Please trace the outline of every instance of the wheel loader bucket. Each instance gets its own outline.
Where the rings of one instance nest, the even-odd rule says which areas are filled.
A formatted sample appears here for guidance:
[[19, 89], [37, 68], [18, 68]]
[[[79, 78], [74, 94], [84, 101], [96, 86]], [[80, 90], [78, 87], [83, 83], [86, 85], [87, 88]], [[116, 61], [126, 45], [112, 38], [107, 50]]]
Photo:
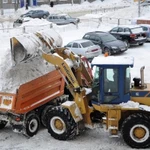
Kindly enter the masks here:
[[46, 30], [38, 31], [34, 33], [27, 34], [23, 34], [19, 36], [12, 37], [10, 40], [11, 48], [11, 54], [12, 60], [14, 65], [16, 65], [22, 62], [25, 62], [30, 59], [34, 57], [40, 56], [41, 55], [41, 51], [43, 51], [47, 53], [50, 53], [52, 49], [53, 49], [56, 47], [61, 47], [62, 45], [62, 39], [58, 33], [54, 30], [52, 29], [48, 29], [50, 30]]

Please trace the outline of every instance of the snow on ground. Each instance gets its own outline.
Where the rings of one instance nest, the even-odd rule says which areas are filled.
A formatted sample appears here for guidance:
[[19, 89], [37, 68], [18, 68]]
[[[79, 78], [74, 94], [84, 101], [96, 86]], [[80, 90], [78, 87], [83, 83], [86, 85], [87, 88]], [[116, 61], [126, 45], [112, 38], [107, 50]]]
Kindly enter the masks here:
[[[79, 149], [84, 150], [132, 150], [124, 142], [121, 136], [118, 138], [110, 138], [108, 132], [102, 127], [91, 130], [89, 129], [82, 133], [73, 140], [69, 141], [58, 141], [53, 138], [48, 134], [47, 129], [41, 128], [37, 135], [29, 139], [18, 133], [14, 133], [9, 125], [7, 125], [6, 128], [0, 131], [1, 136], [0, 137], [0, 149], [3, 150], [47, 150], [75, 150]], [[9, 31], [7, 30], [0, 30], [0, 64], [0, 84], [7, 90], [8, 85], [13, 87], [11, 79], [12, 75], [16, 75], [19, 70], [12, 69], [11, 73], [7, 71], [11, 68], [10, 48], [9, 39], [14, 35], [23, 33], [18, 29], [13, 29]], [[132, 5], [132, 7], [123, 9], [116, 12], [111, 13], [101, 14], [102, 15], [106, 15], [116, 17], [130, 18], [137, 17], [137, 5], [134, 6], [131, 0], [116, 0], [115, 2], [111, 0], [106, 0], [103, 2], [97, 1], [90, 4], [86, 2], [81, 5], [58, 5], [51, 8], [53, 12], [57, 11], [64, 12], [64, 10], [69, 11], [74, 11], [93, 8], [98, 8], [98, 4], [102, 7], [112, 7], [117, 4], [121, 6], [126, 4], [127, 5]], [[149, 73], [150, 75], [150, 66], [149, 59], [150, 43], [146, 43], [142, 46], [136, 46], [129, 48], [125, 53], [115, 56], [121, 58], [126, 56], [130, 56], [134, 57], [134, 68], [131, 69], [132, 78], [136, 76], [136, 77], [140, 77], [140, 67], [145, 66], [145, 82], [150, 82]], [[96, 22], [90, 23], [92, 22], [85, 22], [87, 23], [81, 22], [78, 27], [74, 26], [55, 27], [56, 31], [62, 36], [63, 40], [63, 45], [65, 45], [72, 40], [80, 39], [85, 33], [89, 31], [100, 30], [107, 31], [112, 28], [113, 24], [105, 24], [107, 23], [102, 24], [97, 28], [98, 23]], [[18, 68], [22, 72], [20, 77], [15, 80], [18, 85], [22, 80], [26, 81], [26, 75], [22, 73], [25, 71], [22, 67]], [[31, 76], [35, 73], [37, 73], [35, 66], [39, 67], [41, 63], [41, 60], [38, 60], [37, 64], [33, 65], [32, 72], [28, 72], [28, 75]], [[24, 8], [19, 10], [20, 14], [25, 12]], [[49, 6], [40, 6], [43, 8], [49, 8]], [[90, 15], [86, 15], [85, 19], [86, 18], [90, 17]], [[149, 12], [148, 8], [146, 13], [150, 13]], [[34, 30], [37, 29], [34, 25]], [[131, 11], [133, 13], [127, 13]], [[143, 15], [145, 15], [144, 12], [143, 10]], [[30, 68], [27, 69], [30, 70]]]

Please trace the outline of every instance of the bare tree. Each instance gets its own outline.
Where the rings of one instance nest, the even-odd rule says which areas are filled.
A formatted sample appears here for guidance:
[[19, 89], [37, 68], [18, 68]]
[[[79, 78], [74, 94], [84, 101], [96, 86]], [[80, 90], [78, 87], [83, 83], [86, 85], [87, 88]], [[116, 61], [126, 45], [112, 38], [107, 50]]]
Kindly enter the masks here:
[[14, 7], [16, 12], [18, 10], [19, 6], [19, 0], [15, 0]]

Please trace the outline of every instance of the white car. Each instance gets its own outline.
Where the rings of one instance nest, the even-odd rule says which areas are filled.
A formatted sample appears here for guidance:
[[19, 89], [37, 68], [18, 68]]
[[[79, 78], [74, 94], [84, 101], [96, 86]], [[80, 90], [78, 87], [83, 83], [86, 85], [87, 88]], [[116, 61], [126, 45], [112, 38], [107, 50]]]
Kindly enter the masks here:
[[96, 45], [92, 42], [90, 40], [80, 39], [81, 40], [76, 40], [69, 43], [65, 46], [67, 48], [73, 51], [74, 53], [82, 55], [86, 57], [87, 58], [94, 58], [94, 57], [99, 55], [101, 53], [101, 49], [99, 45]]

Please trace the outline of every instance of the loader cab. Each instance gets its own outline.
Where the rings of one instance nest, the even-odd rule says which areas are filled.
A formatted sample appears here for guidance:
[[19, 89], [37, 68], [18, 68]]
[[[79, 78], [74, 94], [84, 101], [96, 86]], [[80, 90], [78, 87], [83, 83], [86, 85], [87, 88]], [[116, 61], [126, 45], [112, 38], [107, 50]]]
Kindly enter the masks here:
[[111, 56], [107, 57], [95, 57], [92, 62], [93, 74], [92, 96], [92, 103], [99, 104], [118, 104], [124, 102], [128, 102], [126, 101], [130, 100], [130, 67], [133, 67], [133, 58], [129, 58], [125, 57], [123, 61], [123, 58], [122, 58]]

